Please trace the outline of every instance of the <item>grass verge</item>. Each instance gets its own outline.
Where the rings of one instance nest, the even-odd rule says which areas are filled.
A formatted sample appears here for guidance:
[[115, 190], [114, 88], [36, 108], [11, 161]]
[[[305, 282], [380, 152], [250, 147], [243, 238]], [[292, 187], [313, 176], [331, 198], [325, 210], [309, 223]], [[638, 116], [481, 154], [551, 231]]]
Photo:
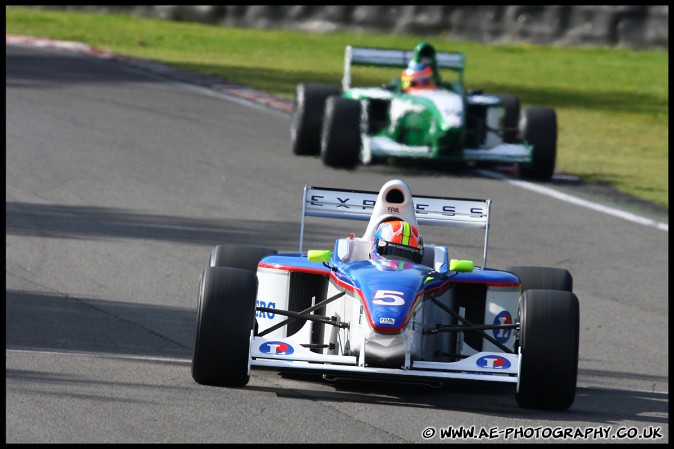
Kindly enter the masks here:
[[[432, 42], [438, 51], [463, 51], [467, 57], [465, 79], [467, 88], [519, 95], [523, 107], [535, 105], [553, 107], [557, 112], [559, 129], [557, 171], [579, 176], [586, 182], [612, 186], [631, 196], [668, 208], [668, 52], [596, 48], [565, 48], [537, 45], [487, 45], [470, 42], [449, 40], [439, 36], [422, 36], [340, 32], [321, 34], [289, 31], [222, 27], [109, 14], [104, 15], [13, 7], [6, 7], [6, 33], [75, 41], [118, 53], [162, 62], [187, 70], [212, 74], [290, 99], [298, 82], [317, 81], [340, 84], [343, 71], [343, 52], [346, 45], [412, 49], [422, 39]], [[353, 85], [378, 85], [400, 74], [396, 70], [364, 67], [357, 72]]]

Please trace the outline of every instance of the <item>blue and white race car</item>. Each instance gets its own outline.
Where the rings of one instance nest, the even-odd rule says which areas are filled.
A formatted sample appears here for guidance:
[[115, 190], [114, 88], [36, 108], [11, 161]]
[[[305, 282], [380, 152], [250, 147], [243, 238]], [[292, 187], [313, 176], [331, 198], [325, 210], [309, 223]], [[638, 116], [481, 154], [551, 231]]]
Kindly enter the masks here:
[[[522, 407], [560, 410], [569, 408], [575, 399], [579, 340], [579, 302], [572, 290], [572, 275], [564, 268], [512, 266], [503, 271], [486, 267], [491, 200], [414, 196], [402, 180], [390, 180], [377, 192], [371, 192], [304, 186], [299, 252], [279, 254], [275, 249], [218, 244], [211, 251], [209, 263], [200, 276], [195, 345], [192, 364], [193, 379], [200, 384], [240, 388], [248, 383], [251, 369], [270, 369], [282, 372], [305, 372], [321, 374], [327, 379], [358, 378], [422, 382], [461, 380], [508, 383], [514, 385], [516, 402]], [[422, 242], [419, 225], [484, 229], [484, 249], [481, 267], [468, 260], [448, 259], [448, 247]], [[353, 234], [335, 239], [333, 250], [302, 250], [306, 216], [368, 221], [362, 237]]]

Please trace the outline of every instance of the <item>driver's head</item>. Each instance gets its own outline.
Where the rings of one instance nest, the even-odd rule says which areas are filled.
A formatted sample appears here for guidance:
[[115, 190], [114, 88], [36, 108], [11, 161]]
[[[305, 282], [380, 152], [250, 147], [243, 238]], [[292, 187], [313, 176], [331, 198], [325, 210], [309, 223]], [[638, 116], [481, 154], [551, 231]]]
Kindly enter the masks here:
[[401, 86], [403, 91], [408, 92], [424, 89], [432, 89], [437, 87], [433, 75], [433, 70], [430, 64], [424, 63], [411, 62], [403, 72], [401, 78]]
[[408, 260], [416, 263], [420, 263], [423, 255], [423, 240], [417, 227], [403, 220], [397, 219], [381, 223], [375, 232], [372, 248], [372, 258], [382, 258], [390, 260]]

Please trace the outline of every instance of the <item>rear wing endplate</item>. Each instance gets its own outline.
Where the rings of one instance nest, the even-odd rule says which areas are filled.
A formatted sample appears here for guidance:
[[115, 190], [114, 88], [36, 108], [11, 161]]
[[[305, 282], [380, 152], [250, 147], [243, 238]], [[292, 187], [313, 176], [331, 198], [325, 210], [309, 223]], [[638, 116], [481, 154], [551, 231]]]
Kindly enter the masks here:
[[[345, 49], [345, 57], [344, 74], [342, 82], [342, 89], [346, 90], [350, 88], [351, 78], [351, 65], [362, 65], [388, 67], [407, 67], [408, 63], [414, 56], [414, 50], [407, 50], [385, 49], [365, 47], [357, 47], [347, 46]], [[465, 54], [461, 52], [436, 52], [436, 64], [437, 68], [446, 68], [459, 72], [461, 79], [465, 65]]]
[[[465, 228], [484, 229], [483, 269], [486, 267], [491, 199], [474, 199], [428, 196], [412, 196], [412, 201], [414, 205], [414, 213], [418, 224], [459, 228]], [[342, 219], [366, 221], [370, 221], [379, 192], [351, 190], [339, 190], [330, 188], [305, 186], [303, 198], [299, 249], [302, 253], [305, 217], [318, 217], [334, 219]]]

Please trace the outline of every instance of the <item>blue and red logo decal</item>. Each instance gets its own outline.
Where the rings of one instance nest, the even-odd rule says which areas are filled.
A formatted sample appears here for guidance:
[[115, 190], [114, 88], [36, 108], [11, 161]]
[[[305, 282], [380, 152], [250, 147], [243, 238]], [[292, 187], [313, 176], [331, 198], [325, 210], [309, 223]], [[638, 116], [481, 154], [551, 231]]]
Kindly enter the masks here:
[[286, 343], [277, 341], [270, 341], [262, 344], [259, 348], [260, 352], [268, 354], [277, 355], [289, 355], [294, 353], [294, 348], [290, 345]]
[[[494, 325], [509, 325], [513, 323], [511, 314], [507, 310], [503, 310], [496, 316], [493, 322]], [[512, 329], [493, 329], [493, 335], [496, 340], [500, 343], [505, 343], [509, 340], [512, 333]]]
[[487, 355], [479, 358], [476, 362], [477, 366], [484, 368], [499, 369], [507, 369], [511, 367], [511, 364], [509, 360], [501, 356], [495, 355]]

